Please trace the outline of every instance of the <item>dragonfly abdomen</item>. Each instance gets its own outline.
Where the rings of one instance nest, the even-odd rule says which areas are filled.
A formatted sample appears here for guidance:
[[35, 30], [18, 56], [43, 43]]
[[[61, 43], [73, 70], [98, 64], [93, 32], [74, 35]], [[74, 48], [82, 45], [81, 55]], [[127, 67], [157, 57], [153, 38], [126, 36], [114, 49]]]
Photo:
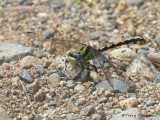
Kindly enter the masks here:
[[123, 45], [132, 43], [140, 45], [142, 45], [146, 44], [146, 40], [143, 38], [137, 37], [134, 37], [130, 38], [130, 39], [119, 42], [114, 43], [106, 46], [99, 49], [97, 50], [101, 52], [102, 52], [112, 48], [116, 48], [115, 47]]

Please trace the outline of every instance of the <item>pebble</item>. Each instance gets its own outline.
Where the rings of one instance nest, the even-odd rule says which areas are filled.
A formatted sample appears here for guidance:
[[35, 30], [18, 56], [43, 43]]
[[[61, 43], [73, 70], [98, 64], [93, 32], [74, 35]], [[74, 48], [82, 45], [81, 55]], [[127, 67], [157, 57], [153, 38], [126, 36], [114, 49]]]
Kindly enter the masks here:
[[159, 46], [160, 46], [160, 35], [156, 36], [156, 41]]
[[79, 91], [77, 92], [85, 90], [85, 87], [83, 85], [79, 85], [79, 83], [74, 89], [74, 91]]
[[34, 66], [40, 65], [44, 65], [43, 64], [42, 60], [37, 58], [33, 56], [27, 56], [22, 59], [21, 60], [19, 64], [20, 64], [21, 68], [26, 69], [28, 69]]
[[1, 106], [0, 109], [0, 116], [1, 120], [11, 120], [9, 116], [5, 110], [5, 108], [4, 110]]
[[86, 98], [82, 97], [83, 98], [79, 98], [78, 103], [80, 105], [82, 105], [86, 103]]
[[91, 70], [90, 75], [91, 79], [96, 83], [99, 83], [100, 82], [100, 78], [98, 74], [96, 72], [92, 71]]
[[130, 98], [120, 101], [120, 104], [121, 108], [128, 108], [133, 107], [137, 107], [137, 106], [139, 103], [137, 99], [135, 98]]
[[99, 98], [98, 103], [105, 103], [109, 100], [108, 99], [107, 97], [101, 97], [103, 98]]
[[140, 54], [144, 54], [146, 57], [149, 52], [146, 50], [142, 49], [138, 49], [137, 53]]
[[126, 58], [131, 59], [135, 58], [137, 56], [136, 52], [128, 48], [118, 48], [120, 49], [116, 49], [112, 51], [109, 53], [110, 57], [118, 58], [122, 58], [122, 59]]
[[96, 87], [95, 85], [96, 89], [97, 89], [101, 90], [99, 89], [110, 90], [112, 88], [108, 82], [109, 81], [106, 80], [102, 81], [97, 84], [96, 83]]
[[52, 37], [54, 37], [55, 33], [52, 29], [48, 30], [47, 30], [42, 33], [43, 37], [44, 40], [48, 39]]
[[128, 33], [132, 36], [134, 37], [136, 34], [136, 30], [134, 26], [133, 25], [129, 25], [128, 28]]
[[127, 69], [127, 74], [130, 73], [128, 74], [138, 75], [136, 74], [144, 75], [149, 78], [155, 81], [159, 82], [160, 80], [160, 76], [159, 72], [152, 64], [144, 55], [138, 55], [132, 62]]
[[21, 58], [26, 57], [24, 56], [28, 55], [32, 53], [32, 48], [30, 47], [25, 47], [19, 44], [7, 43], [0, 43], [0, 64], [2, 64], [4, 62], [9, 62], [14, 60], [18, 60], [18, 56]]
[[121, 112], [121, 113], [118, 114], [111, 118], [110, 120], [143, 120], [144, 119], [141, 114], [141, 113], [138, 108], [130, 108], [126, 110]]
[[38, 91], [38, 87], [37, 83], [34, 82], [30, 84], [27, 86], [27, 88], [29, 92], [29, 93], [33, 94], [37, 92]]
[[156, 102], [151, 100], [147, 101], [146, 105], [148, 106], [152, 106], [156, 104]]
[[135, 1], [129, 0], [125, 0], [128, 6], [134, 6], [141, 7], [139, 6], [143, 5], [144, 1], [142, 0], [133, 0]]
[[0, 78], [4, 77], [3, 76], [3, 71], [0, 71]]
[[73, 84], [73, 80], [68, 80], [67, 83], [66, 87], [67, 86], [69, 88], [73, 88], [77, 85]]
[[153, 61], [160, 64], [160, 52], [158, 53], [154, 53], [152, 52], [148, 54], [147, 57], [150, 61]]
[[47, 84], [49, 88], [53, 88], [59, 86], [60, 80], [61, 79], [59, 75], [57, 73], [53, 73], [53, 74], [49, 76], [47, 80]]
[[45, 74], [46, 73], [45, 69], [41, 66], [35, 66], [36, 71], [41, 75]]
[[52, 98], [53, 97], [57, 94], [56, 93], [54, 89], [50, 89], [49, 94]]
[[86, 116], [93, 114], [95, 110], [95, 107], [92, 105], [88, 105], [85, 109], [85, 115], [88, 115]]
[[45, 92], [43, 90], [39, 90], [34, 96], [35, 100], [38, 102], [40, 102], [44, 100], [45, 96]]
[[113, 83], [113, 85], [114, 89], [119, 91], [122, 92], [127, 92], [129, 88], [129, 87], [126, 83], [117, 79], [112, 79]]
[[48, 106], [56, 106], [57, 102], [56, 104], [56, 101], [53, 101], [49, 103]]
[[88, 81], [89, 77], [90, 70], [86, 69], [84, 69], [81, 73], [81, 74], [80, 78], [82, 82], [84, 82]]
[[99, 37], [103, 34], [99, 31], [94, 32], [90, 33], [89, 32], [89, 36], [91, 40], [95, 40], [99, 38], [101, 38]]
[[23, 69], [19, 75], [20, 79], [21, 79], [29, 83], [32, 83], [34, 81], [29, 72], [25, 69]]

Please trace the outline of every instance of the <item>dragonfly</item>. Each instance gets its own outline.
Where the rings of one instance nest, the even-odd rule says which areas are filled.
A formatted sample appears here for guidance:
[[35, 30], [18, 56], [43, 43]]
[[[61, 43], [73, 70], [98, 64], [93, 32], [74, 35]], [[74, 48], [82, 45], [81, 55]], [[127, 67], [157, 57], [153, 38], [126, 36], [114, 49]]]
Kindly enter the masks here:
[[[106, 60], [111, 64], [111, 66], [115, 68], [113, 64], [102, 55], [102, 52], [106, 51], [113, 48], [123, 45], [129, 44], [131, 43], [139, 45], [144, 45], [148, 42], [143, 38], [139, 37], [132, 37], [126, 40], [122, 41], [107, 45], [98, 49], [96, 49], [90, 46], [80, 42], [73, 42], [75, 43], [80, 45], [80, 46], [77, 50], [76, 52], [70, 51], [68, 54], [68, 59], [70, 63], [82, 65], [87, 62], [87, 61], [92, 60], [101, 56], [103, 56], [105, 59]], [[109, 82], [109, 77], [104, 74], [104, 72], [102, 64], [98, 58], [98, 61], [102, 69], [103, 73], [107, 79], [110, 85], [111, 87], [112, 85], [110, 81]], [[65, 42], [66, 42], [66, 41], [64, 37], [62, 33], [55, 27], [53, 25], [53, 29], [57, 31], [61, 36], [63, 36], [63, 38], [64, 40], [61, 41]], [[119, 72], [117, 71], [116, 71], [117, 73]]]

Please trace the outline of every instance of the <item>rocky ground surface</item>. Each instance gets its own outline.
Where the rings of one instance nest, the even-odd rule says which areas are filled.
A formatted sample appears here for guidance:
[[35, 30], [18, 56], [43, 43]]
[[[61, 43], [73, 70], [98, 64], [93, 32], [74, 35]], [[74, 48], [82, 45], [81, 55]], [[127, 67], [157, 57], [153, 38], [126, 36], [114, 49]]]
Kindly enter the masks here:
[[[79, 0], [1, 0], [0, 3], [0, 88], [0, 119], [5, 120], [13, 119], [16, 120], [62, 120], [60, 119], [69, 120], [121, 120], [130, 120], [134, 119], [139, 120], [160, 120], [160, 74], [158, 66], [160, 63], [160, 3], [160, 0], [88, 0], [87, 2]], [[84, 65], [75, 65], [65, 62], [69, 51], [77, 49], [75, 42], [81, 42], [99, 48], [108, 44], [128, 39], [135, 36], [139, 36], [146, 39], [148, 43], [142, 46], [130, 44], [106, 51], [102, 54], [107, 58], [110, 57], [110, 63], [103, 57], [99, 57], [104, 69], [104, 74], [97, 59], [89, 61]], [[112, 86], [109, 83], [106, 78], [106, 74], [108, 76]], [[57, 28], [62, 34], [59, 33], [56, 29]], [[68, 42], [60, 41], [61, 40], [69, 41]]]

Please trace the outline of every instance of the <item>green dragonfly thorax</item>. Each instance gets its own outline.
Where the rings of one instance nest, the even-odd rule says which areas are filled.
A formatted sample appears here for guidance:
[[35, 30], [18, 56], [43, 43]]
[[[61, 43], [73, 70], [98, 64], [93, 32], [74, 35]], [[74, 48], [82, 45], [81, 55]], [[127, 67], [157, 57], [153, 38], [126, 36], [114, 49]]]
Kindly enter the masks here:
[[82, 63], [88, 60], [91, 60], [95, 58], [96, 57], [94, 53], [93, 52], [92, 48], [89, 46], [81, 46], [77, 51], [76, 53], [70, 52], [69, 51], [68, 58], [71, 63]]

